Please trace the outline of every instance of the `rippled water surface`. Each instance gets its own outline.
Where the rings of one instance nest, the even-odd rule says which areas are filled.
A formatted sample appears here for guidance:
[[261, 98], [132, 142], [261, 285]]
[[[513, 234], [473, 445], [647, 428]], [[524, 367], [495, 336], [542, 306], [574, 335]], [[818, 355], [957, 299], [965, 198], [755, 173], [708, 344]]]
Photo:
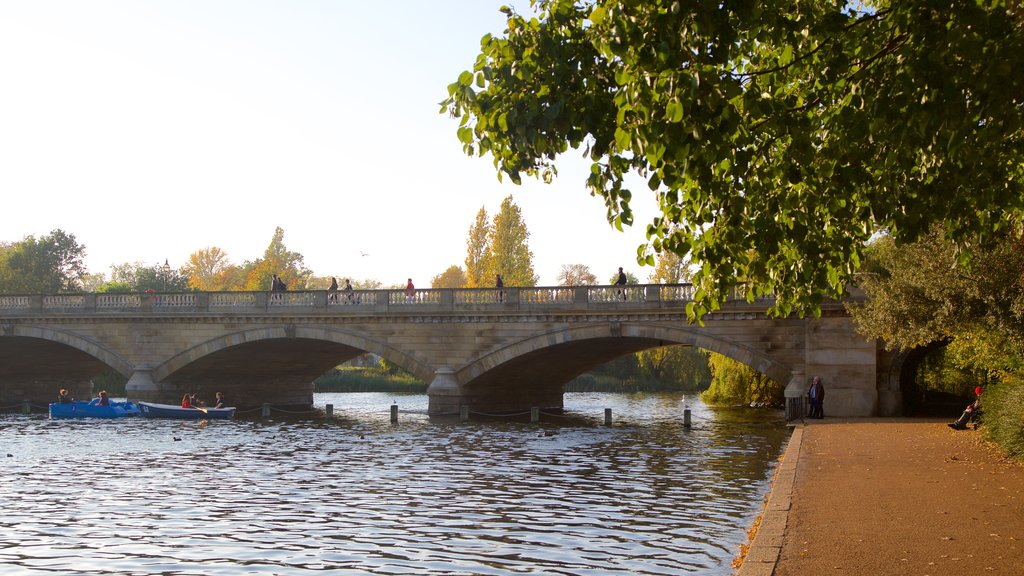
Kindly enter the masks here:
[[[335, 574], [731, 574], [730, 563], [763, 502], [776, 461], [788, 434], [780, 415], [752, 411], [710, 410], [689, 397], [694, 428], [682, 427], [683, 395], [565, 394], [566, 417], [543, 416], [539, 424], [518, 420], [431, 421], [424, 415], [427, 397], [368, 394], [321, 394], [316, 405], [334, 404], [334, 419], [275, 413], [271, 419], [195, 422], [145, 419], [50, 421], [43, 415], [0, 415], [0, 574], [25, 574]], [[392, 425], [388, 415], [393, 400], [400, 406], [399, 422]], [[603, 408], [613, 409], [613, 427], [603, 426]]]

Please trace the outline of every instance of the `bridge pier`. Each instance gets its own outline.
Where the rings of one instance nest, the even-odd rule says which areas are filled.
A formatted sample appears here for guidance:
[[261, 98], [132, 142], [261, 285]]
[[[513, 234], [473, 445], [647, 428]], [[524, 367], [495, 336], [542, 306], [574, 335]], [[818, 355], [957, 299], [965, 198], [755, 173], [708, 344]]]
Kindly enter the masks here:
[[808, 387], [805, 382], [805, 370], [804, 366], [797, 366], [792, 371], [790, 380], [784, 391], [785, 401], [785, 420], [790, 421], [804, 418], [806, 416], [805, 407], [804, 396]]
[[129, 378], [125, 385], [126, 389], [126, 395], [130, 400], [137, 401], [143, 401], [158, 402], [162, 400], [162, 387], [153, 381], [151, 369], [146, 368], [144, 369], [136, 369]]
[[428, 414], [432, 416], [437, 415], [448, 415], [460, 413], [460, 406], [465, 404], [464, 396], [455, 376], [455, 371], [447, 366], [435, 370], [434, 380], [430, 383], [427, 390], [428, 400]]

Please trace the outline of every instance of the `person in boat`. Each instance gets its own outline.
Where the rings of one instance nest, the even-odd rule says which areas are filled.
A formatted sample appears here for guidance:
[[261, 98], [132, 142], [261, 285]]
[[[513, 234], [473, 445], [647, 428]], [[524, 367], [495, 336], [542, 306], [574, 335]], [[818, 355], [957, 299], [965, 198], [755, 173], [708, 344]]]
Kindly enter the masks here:
[[107, 392], [104, 390], [99, 392], [99, 397], [93, 402], [97, 405], [102, 406], [110, 406], [110, 400]]
[[193, 408], [192, 401], [192, 396], [187, 393], [183, 397], [181, 403], [181, 408]]
[[191, 393], [190, 398], [191, 396], [191, 407], [205, 407], [205, 402], [198, 398], [197, 394]]
[[68, 404], [73, 403], [73, 398], [71, 397], [66, 389], [60, 389], [58, 396], [58, 404]]
[[215, 404], [214, 408], [220, 409], [225, 407], [225, 403], [224, 398], [222, 392], [215, 392]]

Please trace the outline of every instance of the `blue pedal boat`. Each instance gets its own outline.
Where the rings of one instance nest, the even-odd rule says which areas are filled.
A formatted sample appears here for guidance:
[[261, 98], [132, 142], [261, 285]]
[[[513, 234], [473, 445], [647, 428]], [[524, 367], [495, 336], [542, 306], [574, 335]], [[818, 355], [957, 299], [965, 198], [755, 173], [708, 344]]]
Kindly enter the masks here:
[[107, 419], [136, 416], [140, 416], [140, 409], [137, 404], [130, 401], [120, 402], [110, 402], [107, 406], [102, 406], [91, 401], [78, 401], [70, 403], [49, 403], [49, 419], [90, 418], [103, 418]]
[[182, 406], [144, 402], [139, 402], [138, 404], [141, 411], [141, 416], [149, 418], [161, 418], [198, 420], [199, 419], [229, 419], [233, 417], [236, 410], [236, 407], [218, 408], [183, 408]]

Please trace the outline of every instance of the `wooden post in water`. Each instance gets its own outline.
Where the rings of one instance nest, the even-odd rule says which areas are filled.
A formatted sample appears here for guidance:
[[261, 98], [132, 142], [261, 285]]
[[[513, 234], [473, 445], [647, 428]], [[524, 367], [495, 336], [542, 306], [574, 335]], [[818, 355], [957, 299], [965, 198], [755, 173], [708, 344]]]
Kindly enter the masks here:
[[269, 418], [270, 416], [270, 404], [268, 403], [263, 403], [261, 409], [261, 416], [264, 418]]
[[30, 401], [26, 400], [22, 402], [22, 413], [25, 414], [29, 414], [31, 411], [31, 406]]
[[460, 405], [460, 421], [465, 422], [469, 420], [469, 409], [468, 405]]
[[530, 413], [530, 418], [531, 423], [535, 423], [539, 422], [539, 407], [532, 407]]
[[325, 415], [327, 419], [329, 419], [333, 418], [333, 404], [326, 404], [325, 409]]
[[398, 423], [398, 407], [397, 403], [391, 405], [390, 410], [390, 423]]
[[684, 420], [683, 424], [685, 428], [689, 429], [691, 426], [691, 410], [687, 407], [684, 411]]
[[604, 408], [604, 426], [612, 426], [612, 408]]

